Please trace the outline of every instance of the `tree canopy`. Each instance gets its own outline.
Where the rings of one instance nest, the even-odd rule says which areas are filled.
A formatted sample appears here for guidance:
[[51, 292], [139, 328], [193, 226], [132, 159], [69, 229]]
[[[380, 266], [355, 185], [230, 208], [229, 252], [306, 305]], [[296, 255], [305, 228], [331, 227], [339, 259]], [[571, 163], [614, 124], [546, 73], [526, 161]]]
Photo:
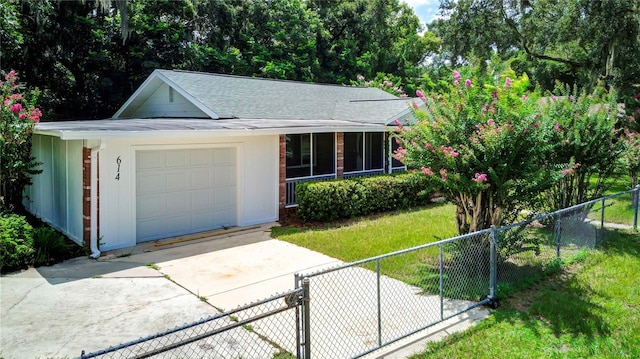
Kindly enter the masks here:
[[630, 105], [632, 96], [640, 92], [640, 6], [640, 0], [610, 0], [604, 1], [582, 0], [441, 0], [441, 10], [447, 17], [433, 21], [429, 26], [442, 40], [442, 56], [454, 67], [466, 62], [472, 57], [487, 61], [496, 53], [505, 60], [515, 56], [514, 69], [528, 72], [533, 82], [545, 90], [553, 90], [556, 81], [590, 90], [599, 85], [605, 85], [616, 91]]
[[411, 8], [398, 0], [259, 0], [91, 1], [69, 1], [45, 0], [34, 2], [4, 0], [0, 3], [2, 54], [1, 65], [4, 70], [15, 69], [27, 85], [41, 89], [40, 105], [45, 113], [44, 119], [104, 118], [110, 116], [155, 68], [168, 68], [327, 83], [348, 83], [359, 74], [372, 78], [379, 72], [392, 73], [407, 82], [418, 76], [420, 65], [428, 54], [438, 49], [438, 41], [430, 32], [420, 35], [421, 23]]

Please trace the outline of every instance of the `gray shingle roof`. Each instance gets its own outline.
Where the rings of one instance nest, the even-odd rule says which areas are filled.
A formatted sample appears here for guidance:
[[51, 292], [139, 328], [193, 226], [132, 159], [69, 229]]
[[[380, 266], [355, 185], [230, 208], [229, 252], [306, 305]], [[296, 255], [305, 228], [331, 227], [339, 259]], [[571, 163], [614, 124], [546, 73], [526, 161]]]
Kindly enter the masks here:
[[192, 96], [204, 106], [214, 112], [221, 118], [298, 120], [333, 120], [383, 124], [407, 108], [407, 99], [400, 99], [377, 88], [365, 88], [246, 77], [172, 70], [156, 70], [173, 84]]

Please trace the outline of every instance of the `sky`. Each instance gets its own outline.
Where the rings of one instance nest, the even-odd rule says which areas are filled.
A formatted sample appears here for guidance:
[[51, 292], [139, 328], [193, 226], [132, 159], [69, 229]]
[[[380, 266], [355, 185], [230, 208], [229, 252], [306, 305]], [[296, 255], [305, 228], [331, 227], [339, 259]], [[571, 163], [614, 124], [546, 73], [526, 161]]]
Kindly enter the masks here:
[[411, 6], [420, 19], [423, 24], [431, 22], [437, 14], [439, 6], [440, 0], [401, 0]]

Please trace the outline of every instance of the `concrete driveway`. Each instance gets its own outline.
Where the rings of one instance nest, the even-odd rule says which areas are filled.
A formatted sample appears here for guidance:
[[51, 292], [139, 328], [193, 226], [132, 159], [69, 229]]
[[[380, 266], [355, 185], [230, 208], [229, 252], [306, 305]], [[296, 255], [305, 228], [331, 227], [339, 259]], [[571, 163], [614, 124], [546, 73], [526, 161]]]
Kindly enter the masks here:
[[[292, 289], [294, 285], [294, 273], [308, 273], [341, 264], [338, 260], [310, 250], [270, 238], [270, 224], [242, 230], [237, 229], [196, 240], [147, 243], [134, 248], [107, 253], [97, 261], [84, 258], [77, 258], [49, 267], [42, 267], [0, 277], [0, 358], [76, 358], [84, 350], [89, 353], [163, 331]], [[341, 308], [322, 314], [312, 310], [312, 351], [333, 357], [338, 344], [352, 348], [369, 347], [376, 334], [375, 316], [364, 302], [375, 297], [370, 284], [375, 282], [375, 273], [361, 268], [354, 268], [358, 291], [364, 296], [354, 296], [354, 283], [332, 282], [330, 277], [316, 277], [311, 294], [318, 304], [341, 300]], [[453, 331], [461, 330], [487, 316], [487, 310], [477, 309], [423, 332], [421, 336], [408, 338], [389, 348], [373, 353], [370, 357], [403, 358], [422, 348], [425, 340], [434, 340]], [[414, 288], [384, 276], [380, 282], [393, 288], [390, 293], [404, 293], [402, 301], [384, 302], [386, 326], [393, 327], [395, 321], [430, 322], [427, 318], [407, 309], [431, 307], [436, 299], [416, 294]], [[273, 348], [265, 338], [270, 335], [268, 331], [261, 337], [262, 328], [258, 323], [252, 331], [236, 328], [220, 337], [225, 357], [259, 358]], [[294, 352], [293, 343], [276, 343]], [[263, 325], [276, 321], [279, 317], [268, 317]], [[330, 318], [351, 318], [344, 322]], [[257, 357], [254, 348], [261, 348]]]
[[[218, 313], [218, 309], [229, 309], [293, 288], [293, 272], [305, 272], [338, 263], [336, 259], [271, 238], [268, 225], [226, 235], [163, 246], [162, 250], [144, 251], [154, 247], [153, 243], [109, 254], [97, 261], [84, 258], [77, 258], [49, 267], [42, 267], [0, 277], [0, 357], [7, 359], [18, 358], [77, 358], [83, 349], [88, 353], [162, 331]], [[256, 342], [262, 340], [255, 335]]]

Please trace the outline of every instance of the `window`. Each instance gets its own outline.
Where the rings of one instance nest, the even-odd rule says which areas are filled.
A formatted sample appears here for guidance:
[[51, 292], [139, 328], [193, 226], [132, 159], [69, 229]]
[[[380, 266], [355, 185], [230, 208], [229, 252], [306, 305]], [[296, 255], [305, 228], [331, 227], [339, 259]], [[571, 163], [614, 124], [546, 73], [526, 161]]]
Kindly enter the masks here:
[[305, 177], [331, 174], [335, 173], [335, 137], [334, 133], [320, 133], [316, 134], [292, 134], [286, 136], [286, 178], [292, 178]]
[[384, 133], [344, 133], [344, 173], [369, 170], [377, 170], [384, 169]]

